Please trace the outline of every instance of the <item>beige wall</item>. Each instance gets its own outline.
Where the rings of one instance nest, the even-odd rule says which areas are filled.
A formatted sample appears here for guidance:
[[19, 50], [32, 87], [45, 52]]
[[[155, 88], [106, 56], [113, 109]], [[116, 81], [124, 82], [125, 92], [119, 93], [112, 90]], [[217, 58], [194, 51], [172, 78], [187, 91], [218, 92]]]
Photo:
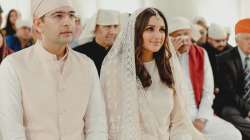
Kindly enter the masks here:
[[246, 18], [246, 17], [250, 18], [250, 10], [249, 6], [250, 4], [250, 0], [239, 0], [240, 2], [240, 17], [242, 18]]
[[198, 11], [197, 4], [195, 2], [198, 0], [155, 0], [155, 6], [162, 10], [167, 17], [180, 16], [182, 16], [188, 18], [192, 18], [194, 14], [196, 14]]

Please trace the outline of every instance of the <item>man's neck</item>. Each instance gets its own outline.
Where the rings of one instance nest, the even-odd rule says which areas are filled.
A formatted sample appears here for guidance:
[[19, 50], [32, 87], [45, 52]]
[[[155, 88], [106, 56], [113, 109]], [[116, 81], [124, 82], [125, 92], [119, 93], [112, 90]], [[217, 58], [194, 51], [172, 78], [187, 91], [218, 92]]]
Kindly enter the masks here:
[[106, 50], [110, 48], [110, 47], [106, 45], [101, 41], [96, 38], [95, 40], [97, 44], [98, 44], [102, 47], [106, 49]]
[[44, 40], [40, 41], [42, 42], [43, 46], [48, 52], [57, 56], [57, 60], [61, 59], [65, 54], [66, 52], [67, 44], [58, 44], [46, 41], [42, 41]]

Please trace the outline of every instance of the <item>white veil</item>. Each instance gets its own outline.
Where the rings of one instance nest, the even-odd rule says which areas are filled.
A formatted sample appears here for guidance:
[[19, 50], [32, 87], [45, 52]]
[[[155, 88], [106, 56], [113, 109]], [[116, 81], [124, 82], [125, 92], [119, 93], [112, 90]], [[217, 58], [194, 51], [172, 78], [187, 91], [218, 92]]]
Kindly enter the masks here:
[[[135, 63], [134, 39], [135, 27], [135, 23], [137, 16], [146, 8], [140, 9], [133, 13], [129, 18], [127, 25], [123, 27], [108, 55], [104, 59], [101, 71], [101, 82], [106, 101], [108, 118], [109, 130], [109, 140], [142, 140], [141, 137], [139, 114], [140, 105], [139, 100], [139, 94], [143, 88], [140, 82], [137, 81]], [[185, 126], [192, 136], [192, 140], [203, 140], [205, 139], [202, 134], [197, 131], [193, 126], [192, 122], [187, 116], [184, 105], [183, 94], [184, 86], [181, 81], [182, 81], [181, 70], [176, 53], [174, 47], [170, 44], [168, 44], [171, 50], [172, 56], [170, 61], [174, 77], [175, 83], [175, 90], [178, 98], [181, 103], [182, 109], [180, 110], [183, 114], [185, 121]], [[152, 115], [152, 119], [149, 119], [147, 123], [148, 123], [154, 132], [157, 133], [157, 124], [155, 124], [155, 119]], [[150, 116], [150, 112], [146, 114]]]

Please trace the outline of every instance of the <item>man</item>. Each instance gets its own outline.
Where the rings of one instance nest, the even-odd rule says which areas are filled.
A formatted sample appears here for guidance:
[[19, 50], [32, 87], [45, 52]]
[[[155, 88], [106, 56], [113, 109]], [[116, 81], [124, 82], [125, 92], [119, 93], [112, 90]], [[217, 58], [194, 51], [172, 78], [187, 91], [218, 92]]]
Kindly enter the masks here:
[[98, 78], [98, 74], [92, 61], [84, 55], [73, 51], [68, 45], [72, 38], [72, 33], [75, 21], [75, 11], [70, 0], [32, 0], [32, 6], [33, 24], [39, 35], [39, 37], [35, 45], [7, 57], [2, 63], [0, 67], [0, 122], [3, 136], [3, 140], [107, 140], [107, 126], [106, 121], [105, 105]]
[[32, 45], [33, 43], [31, 27], [31, 23], [29, 21], [25, 20], [23, 20], [19, 18], [16, 23], [16, 34], [7, 36], [6, 39], [7, 46], [15, 52], [19, 51]]
[[241, 135], [239, 131], [235, 127], [229, 123], [215, 116], [213, 112], [212, 105], [214, 96], [213, 91], [214, 88], [213, 83], [213, 78], [212, 71], [208, 57], [206, 51], [202, 48], [198, 46], [193, 44], [191, 40], [191, 24], [187, 19], [183, 18], [175, 18], [169, 21], [169, 33], [172, 38], [173, 45], [175, 46], [176, 50], [179, 55], [179, 59], [184, 73], [184, 79], [186, 83], [187, 87], [187, 91], [185, 96], [187, 100], [187, 106], [190, 117], [193, 121], [193, 125], [206, 136], [208, 140], [241, 140]]
[[238, 21], [235, 27], [236, 43], [238, 46], [222, 54], [217, 57], [218, 74], [218, 83], [220, 90], [220, 94], [216, 97], [215, 102], [215, 110], [218, 115], [222, 117], [226, 120], [234, 124], [241, 132], [243, 136], [243, 140], [250, 140], [250, 120], [249, 122], [250, 114], [250, 106], [249, 81], [250, 83], [249, 74], [250, 64], [249, 60], [250, 52], [250, 18], [246, 18], [248, 19], [243, 19]]
[[207, 51], [210, 62], [212, 67], [214, 79], [214, 83], [215, 91], [214, 91], [216, 95], [219, 93], [219, 89], [217, 84], [216, 67], [216, 55], [217, 55], [226, 51], [232, 48], [232, 47], [227, 45], [227, 35], [225, 31], [224, 27], [221, 26], [217, 24], [213, 23], [209, 26], [208, 31], [208, 39], [206, 43], [202, 46]]
[[120, 16], [119, 12], [111, 10], [106, 10], [102, 9], [97, 12], [96, 18], [95, 16], [89, 21], [88, 25], [86, 25], [85, 29], [82, 34], [83, 37], [80, 37], [80, 41], [82, 45], [79, 46], [73, 49], [88, 56], [94, 61], [98, 71], [99, 75], [100, 75], [101, 66], [103, 61], [103, 60], [112, 46], [119, 31], [119, 27], [120, 23], [119, 18], [120, 20], [119, 14]]

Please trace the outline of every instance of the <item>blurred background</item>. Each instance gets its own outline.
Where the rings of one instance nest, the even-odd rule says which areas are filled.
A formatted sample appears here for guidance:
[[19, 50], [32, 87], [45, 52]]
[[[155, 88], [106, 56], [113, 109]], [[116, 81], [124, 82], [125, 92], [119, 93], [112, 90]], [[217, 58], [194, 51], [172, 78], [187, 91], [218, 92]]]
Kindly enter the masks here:
[[[149, 6], [153, 6], [158, 8], [163, 11], [167, 18], [175, 16], [182, 16], [191, 19], [198, 16], [202, 16], [207, 20], [208, 24], [214, 22], [230, 28], [231, 30], [231, 34], [229, 42], [234, 45], [235, 44], [234, 39], [234, 30], [233, 32], [235, 22], [239, 19], [246, 17], [250, 17], [250, 8], [248, 8], [250, 4], [250, 0], [72, 0], [77, 12], [81, 19], [82, 24], [90, 17], [95, 14], [98, 9], [112, 9], [120, 11], [121, 13], [126, 12], [130, 13], [141, 7]], [[31, 19], [30, 8], [30, 0], [0, 0], [0, 4], [3, 10], [3, 20], [6, 19], [6, 16], [10, 9], [16, 9], [20, 12], [23, 19]], [[2, 26], [6, 24], [4, 20]]]

